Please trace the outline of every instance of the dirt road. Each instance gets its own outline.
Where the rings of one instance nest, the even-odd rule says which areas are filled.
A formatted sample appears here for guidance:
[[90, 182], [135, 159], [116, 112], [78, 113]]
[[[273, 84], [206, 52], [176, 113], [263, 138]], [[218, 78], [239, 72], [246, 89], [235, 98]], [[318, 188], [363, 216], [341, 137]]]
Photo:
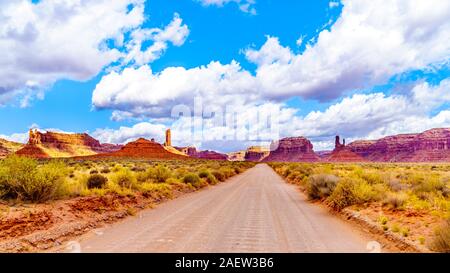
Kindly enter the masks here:
[[295, 187], [286, 183], [267, 165], [261, 164], [227, 182], [197, 193], [190, 194], [168, 202], [153, 209], [144, 210], [136, 216], [89, 234], [80, 239], [82, 252], [367, 252], [366, 246], [369, 240], [351, 226], [331, 214], [325, 209], [310, 203]]

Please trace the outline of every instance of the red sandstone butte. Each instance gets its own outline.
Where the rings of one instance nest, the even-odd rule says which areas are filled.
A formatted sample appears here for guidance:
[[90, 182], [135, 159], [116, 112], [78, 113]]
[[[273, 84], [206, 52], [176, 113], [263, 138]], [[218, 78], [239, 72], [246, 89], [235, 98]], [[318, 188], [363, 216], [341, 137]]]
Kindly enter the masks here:
[[270, 153], [269, 149], [264, 147], [258, 146], [250, 146], [246, 151], [245, 155], [245, 159], [246, 161], [259, 162], [265, 159]]
[[50, 157], [42, 148], [37, 145], [33, 144], [27, 144], [21, 149], [14, 153], [19, 156], [30, 157], [40, 159], [46, 158], [50, 158]]
[[312, 143], [307, 139], [303, 137], [288, 137], [280, 140], [271, 144], [271, 152], [262, 162], [315, 162], [320, 160], [319, 156], [314, 153]]
[[97, 140], [85, 133], [79, 134], [74, 134], [50, 132], [43, 133], [36, 130], [30, 130], [28, 143], [23, 148], [16, 152], [17, 155], [39, 158], [52, 157], [44, 151], [45, 150], [58, 155], [65, 153], [61, 156], [73, 156], [94, 155], [98, 153], [103, 153], [116, 151], [122, 147], [120, 145], [106, 144], [102, 144]]
[[106, 158], [110, 157], [127, 158], [135, 158], [158, 159], [186, 159], [190, 157], [188, 157], [170, 152], [167, 150], [159, 143], [142, 138], [137, 140], [129, 143], [124, 146], [118, 151], [110, 153], [100, 154], [93, 156], [95, 158]]
[[353, 152], [349, 147], [345, 145], [345, 138], [342, 144], [340, 140], [339, 136], [336, 136], [335, 143], [335, 149], [328, 155], [323, 158], [324, 161], [331, 162], [360, 162], [367, 161], [366, 159], [359, 155]]
[[348, 147], [354, 152], [366, 158], [371, 161], [382, 162], [450, 162], [450, 128], [439, 128], [425, 131], [425, 132], [417, 134], [403, 134], [385, 137], [375, 141], [365, 142], [359, 142], [351, 143]]

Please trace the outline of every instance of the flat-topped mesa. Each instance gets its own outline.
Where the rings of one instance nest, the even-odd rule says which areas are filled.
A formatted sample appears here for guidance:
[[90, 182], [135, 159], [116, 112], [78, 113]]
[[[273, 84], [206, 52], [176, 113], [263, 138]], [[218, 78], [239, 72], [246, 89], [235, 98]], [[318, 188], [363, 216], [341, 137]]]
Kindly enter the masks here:
[[263, 159], [263, 162], [314, 162], [320, 160], [319, 156], [313, 151], [313, 146], [311, 142], [307, 139], [303, 137], [288, 137], [280, 140], [271, 144], [271, 152], [267, 157]]
[[59, 157], [63, 158], [68, 157], [83, 156], [94, 155], [100, 153], [104, 153], [116, 151], [122, 147], [121, 145], [107, 144], [102, 144], [97, 140], [85, 133], [71, 134], [67, 133], [47, 132], [44, 133], [40, 132], [36, 129], [31, 129], [29, 132], [29, 139], [27, 144], [20, 150], [15, 153], [19, 155], [38, 158], [49, 157]]
[[440, 128], [438, 129], [433, 129], [417, 134], [404, 134], [389, 136], [373, 141], [358, 141], [350, 144], [349, 147], [352, 151], [372, 161], [383, 162], [446, 162], [450, 161], [450, 128]]
[[352, 142], [347, 146], [351, 151], [365, 158], [368, 157], [368, 156], [370, 152], [368, 148], [377, 141], [375, 140], [357, 140]]
[[102, 146], [99, 141], [95, 139], [89, 135], [85, 133], [78, 133], [72, 134], [64, 133], [50, 132], [42, 133], [36, 130], [30, 130], [29, 135], [29, 139], [28, 144], [35, 145], [41, 144], [53, 146], [56, 148], [64, 148], [63, 145], [73, 145], [88, 146], [92, 148], [99, 148]]
[[265, 147], [259, 146], [252, 146], [248, 148], [245, 153], [245, 160], [248, 161], [258, 162], [263, 160], [265, 158], [270, 154], [270, 149]]

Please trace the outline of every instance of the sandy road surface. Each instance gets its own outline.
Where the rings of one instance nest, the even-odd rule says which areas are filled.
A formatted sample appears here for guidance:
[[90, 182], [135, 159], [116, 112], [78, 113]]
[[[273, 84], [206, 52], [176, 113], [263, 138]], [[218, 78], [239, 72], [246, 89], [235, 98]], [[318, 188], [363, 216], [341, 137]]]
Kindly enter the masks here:
[[223, 184], [167, 202], [153, 209], [144, 210], [136, 216], [87, 235], [80, 239], [82, 252], [367, 252], [366, 245], [370, 240], [350, 225], [332, 215], [325, 209], [310, 203], [295, 187], [286, 183], [267, 165], [261, 164]]

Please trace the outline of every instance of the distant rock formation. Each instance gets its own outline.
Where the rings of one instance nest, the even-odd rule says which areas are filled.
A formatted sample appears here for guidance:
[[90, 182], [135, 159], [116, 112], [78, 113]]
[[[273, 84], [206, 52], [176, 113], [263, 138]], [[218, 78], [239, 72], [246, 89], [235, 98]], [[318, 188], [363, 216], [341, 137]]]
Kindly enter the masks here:
[[107, 144], [102, 144], [97, 140], [85, 133], [79, 134], [73, 134], [50, 132], [43, 133], [36, 130], [29, 130], [29, 139], [27, 144], [15, 154], [37, 158], [48, 157], [61, 157], [59, 158], [69, 157], [93, 155], [100, 153], [106, 153], [116, 151], [122, 147], [121, 145]]
[[345, 139], [343, 139], [343, 143], [340, 143], [340, 137], [336, 135], [335, 140], [335, 149], [328, 155], [323, 158], [324, 161], [333, 162], [359, 162], [368, 161], [361, 156], [353, 152], [350, 148], [345, 145]]
[[231, 152], [227, 154], [229, 162], [230, 161], [245, 161], [245, 157], [246, 151], [239, 151], [235, 152]]
[[198, 151], [195, 147], [189, 146], [191, 147], [176, 147], [176, 149], [180, 151], [193, 158], [201, 159], [214, 160], [228, 160], [228, 155], [220, 153], [213, 151], [205, 150], [207, 151]]
[[252, 146], [248, 148], [245, 153], [245, 160], [248, 161], [259, 162], [266, 158], [270, 153], [270, 152], [269, 148], [267, 148], [260, 146]]
[[352, 151], [366, 158], [371, 161], [382, 162], [450, 162], [450, 128], [438, 128], [425, 131], [425, 132], [417, 134], [403, 134], [385, 137], [375, 141], [351, 143], [349, 146]]
[[197, 151], [196, 147], [190, 146], [186, 147], [174, 147], [174, 148], [183, 153], [189, 156], [194, 156], [197, 152]]
[[10, 141], [3, 139], [0, 138], [0, 158], [2, 158], [7, 156], [15, 152], [20, 149], [25, 145], [20, 143]]
[[44, 150], [40, 145], [34, 144], [28, 144], [26, 145], [15, 153], [16, 155], [21, 156], [36, 158], [38, 159], [51, 158], [51, 156], [47, 153]]
[[228, 156], [225, 154], [219, 153], [214, 151], [206, 150], [204, 151], [200, 151], [198, 152], [194, 155], [192, 157], [200, 159], [215, 160], [228, 160]]
[[154, 141], [149, 140], [142, 138], [137, 140], [129, 143], [124, 146], [119, 150], [114, 152], [95, 155], [91, 157], [96, 158], [132, 158], [155, 159], [187, 159], [188, 157], [178, 154], [172, 153], [164, 148], [164, 146]]
[[370, 152], [369, 146], [370, 146], [376, 142], [375, 140], [356, 140], [348, 145], [347, 147], [352, 151], [357, 154], [365, 158], [367, 158]]
[[263, 162], [315, 162], [320, 160], [319, 156], [314, 153], [312, 143], [307, 139], [303, 137], [288, 137], [280, 140], [271, 144], [271, 152], [267, 157], [263, 159]]
[[167, 129], [165, 133], [165, 141], [164, 146], [172, 146], [171, 135], [171, 129]]
[[331, 156], [329, 155], [333, 152], [330, 150], [326, 150], [324, 151], [320, 151], [314, 152], [322, 159], [323, 159], [329, 156]]

